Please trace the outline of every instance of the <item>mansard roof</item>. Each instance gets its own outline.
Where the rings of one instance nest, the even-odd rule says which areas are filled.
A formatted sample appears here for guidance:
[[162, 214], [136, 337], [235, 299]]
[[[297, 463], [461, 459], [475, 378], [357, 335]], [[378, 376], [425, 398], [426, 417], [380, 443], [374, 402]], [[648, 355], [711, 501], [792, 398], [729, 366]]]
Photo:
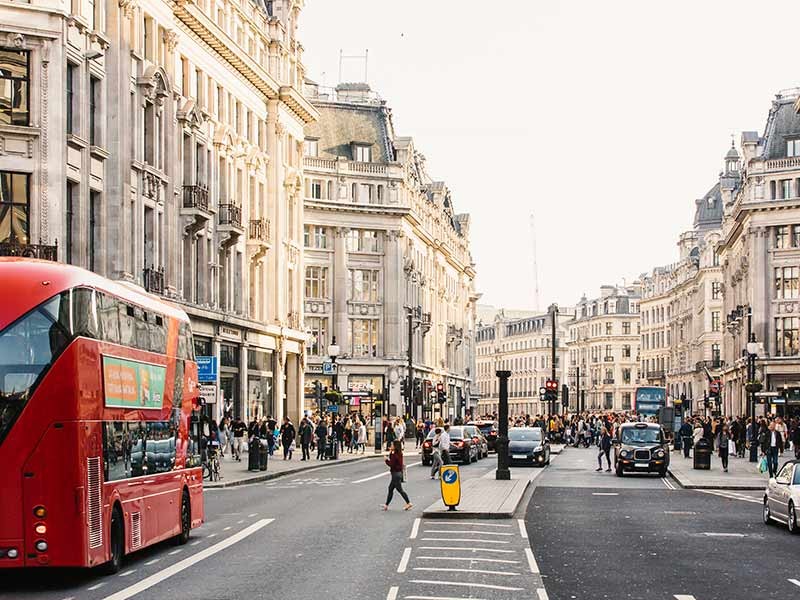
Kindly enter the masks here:
[[341, 157], [353, 161], [352, 144], [355, 143], [371, 146], [372, 162], [392, 162], [394, 158], [391, 148], [391, 138], [393, 130], [389, 113], [384, 105], [371, 105], [335, 102], [313, 102], [320, 114], [319, 120], [306, 126], [306, 138], [319, 139], [318, 150], [320, 158], [335, 159]]
[[700, 199], [696, 200], [696, 208], [694, 220], [694, 229], [701, 231], [705, 231], [711, 229], [716, 229], [721, 227], [723, 215], [723, 206], [719, 183], [717, 183]]
[[793, 90], [787, 93], [782, 93], [777, 95], [769, 114], [764, 135], [764, 159], [786, 158], [786, 138], [800, 137], [800, 115], [796, 108], [800, 91]]

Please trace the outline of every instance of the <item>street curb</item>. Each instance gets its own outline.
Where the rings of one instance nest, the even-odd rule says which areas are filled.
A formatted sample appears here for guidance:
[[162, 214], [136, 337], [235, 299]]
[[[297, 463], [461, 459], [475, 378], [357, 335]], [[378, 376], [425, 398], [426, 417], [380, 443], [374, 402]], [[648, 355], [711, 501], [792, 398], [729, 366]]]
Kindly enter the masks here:
[[720, 485], [702, 484], [686, 483], [682, 482], [680, 478], [675, 475], [672, 470], [668, 469], [668, 472], [671, 477], [682, 489], [693, 490], [719, 490], [742, 491], [762, 491], [765, 489], [767, 482], [760, 486], [750, 485]]
[[204, 483], [203, 489], [218, 489], [234, 487], [267, 481], [285, 476], [312, 470], [360, 462], [367, 460], [378, 458], [384, 458], [383, 453], [346, 460], [341, 462], [325, 461], [329, 464], [321, 464], [309, 465], [275, 473], [267, 472], [252, 475], [254, 476], [230, 482], [224, 482]]
[[512, 519], [533, 480], [527, 478], [524, 488], [519, 496], [519, 499], [512, 510], [502, 512], [462, 511], [457, 509], [456, 511], [430, 511], [424, 510], [422, 514], [422, 518], [433, 519], [440, 519], [444, 520], [449, 519], [453, 520], [466, 519]]

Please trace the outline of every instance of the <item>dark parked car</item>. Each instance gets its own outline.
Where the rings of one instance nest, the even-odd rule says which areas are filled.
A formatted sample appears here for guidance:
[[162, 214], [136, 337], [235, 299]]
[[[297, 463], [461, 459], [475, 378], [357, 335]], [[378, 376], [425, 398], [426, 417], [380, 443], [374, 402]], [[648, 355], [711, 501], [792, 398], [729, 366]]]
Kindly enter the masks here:
[[488, 443], [486, 438], [477, 426], [471, 425], [462, 426], [466, 434], [472, 437], [472, 441], [477, 447], [477, 455], [478, 459], [484, 458], [488, 457], [489, 450]]
[[472, 421], [467, 424], [470, 425], [474, 425], [481, 431], [486, 438], [489, 451], [494, 451], [497, 437], [497, 422], [493, 421]]
[[[453, 463], [459, 462], [465, 465], [478, 460], [478, 447], [473, 443], [472, 438], [468, 435], [464, 435], [463, 427], [457, 426], [455, 427], [450, 427], [449, 433], [450, 437], [450, 450], [449, 448], [450, 461]], [[434, 428], [432, 428], [422, 446], [422, 463], [427, 466], [432, 464], [432, 441], [435, 436]]]
[[511, 464], [519, 463], [523, 463], [542, 467], [550, 463], [550, 447], [549, 442], [543, 432], [542, 428], [536, 427], [515, 427], [509, 429], [509, 458]]
[[622, 477], [625, 471], [642, 472], [646, 473], [656, 472], [663, 478], [666, 474], [670, 459], [669, 443], [666, 437], [662, 426], [656, 423], [640, 423], [624, 423], [620, 425], [614, 443], [614, 454], [616, 475]]

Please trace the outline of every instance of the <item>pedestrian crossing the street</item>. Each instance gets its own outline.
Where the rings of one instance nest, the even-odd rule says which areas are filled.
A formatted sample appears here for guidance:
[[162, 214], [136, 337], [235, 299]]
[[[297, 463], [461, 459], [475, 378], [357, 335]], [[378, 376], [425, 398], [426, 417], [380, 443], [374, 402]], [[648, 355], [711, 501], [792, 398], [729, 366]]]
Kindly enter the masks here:
[[399, 557], [396, 577], [391, 579], [386, 600], [461, 600], [483, 598], [498, 600], [526, 597], [544, 600], [548, 597], [523, 520], [502, 522], [477, 520], [468, 521], [436, 519], [432, 520], [416, 520], [412, 525], [411, 534]]

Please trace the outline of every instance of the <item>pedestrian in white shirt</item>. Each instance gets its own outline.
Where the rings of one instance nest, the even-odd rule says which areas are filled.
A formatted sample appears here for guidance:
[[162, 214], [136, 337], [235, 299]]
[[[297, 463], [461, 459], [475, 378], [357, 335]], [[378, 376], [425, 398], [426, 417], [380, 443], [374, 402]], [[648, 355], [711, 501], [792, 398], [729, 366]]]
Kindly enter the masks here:
[[439, 447], [443, 464], [446, 465], [450, 464], [450, 456], [449, 452], [450, 446], [449, 424], [444, 424], [444, 430], [440, 437], [439, 443]]

